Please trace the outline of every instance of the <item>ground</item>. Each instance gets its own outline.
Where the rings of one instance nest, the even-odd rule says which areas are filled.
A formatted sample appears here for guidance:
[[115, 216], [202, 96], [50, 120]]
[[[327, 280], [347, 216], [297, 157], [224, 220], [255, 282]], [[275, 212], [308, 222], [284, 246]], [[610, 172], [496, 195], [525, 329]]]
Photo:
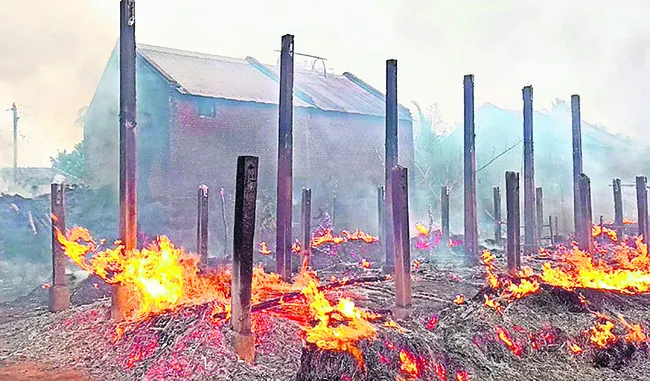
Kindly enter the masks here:
[[[385, 316], [376, 324], [379, 333], [374, 341], [361, 343], [367, 371], [361, 371], [353, 357], [347, 353], [322, 353], [302, 344], [299, 325], [280, 316], [277, 309], [258, 310], [253, 316], [257, 337], [255, 366], [251, 366], [239, 360], [233, 351], [231, 331], [227, 324], [214, 322], [210, 318], [209, 306], [195, 306], [164, 314], [131, 327], [117, 340], [115, 324], [109, 318], [110, 299], [104, 298], [84, 304], [102, 293], [101, 289], [73, 294], [74, 308], [55, 314], [47, 312], [46, 291], [37, 290], [28, 297], [0, 306], [0, 379], [21, 380], [289, 380], [307, 381], [326, 380], [462, 380], [464, 370], [470, 380], [559, 380], [582, 381], [605, 380], [650, 380], [650, 368], [645, 345], [634, 347], [622, 345], [622, 340], [605, 351], [593, 349], [585, 332], [595, 323], [593, 314], [585, 310], [578, 300], [578, 293], [590, 301], [593, 309], [612, 315], [622, 313], [628, 321], [646, 326], [650, 321], [650, 300], [644, 296], [622, 295], [599, 291], [578, 290], [571, 292], [545, 286], [535, 294], [507, 304], [501, 314], [483, 304], [486, 283], [484, 267], [423, 263], [413, 273], [413, 304], [410, 317], [397, 321], [401, 330], [384, 326], [394, 305], [394, 282], [390, 279], [337, 288], [332, 296], [352, 296], [358, 306]], [[326, 284], [331, 274], [346, 272], [350, 278], [381, 276], [377, 265], [365, 270], [356, 264], [342, 264], [319, 273], [321, 281]], [[400, 359], [403, 350], [411, 354], [418, 368], [409, 375]], [[517, 354], [496, 336], [500, 329], [504, 329], [521, 352]], [[579, 354], [570, 353], [568, 346], [573, 342], [585, 350]], [[460, 305], [453, 302], [457, 295], [463, 295], [466, 301]], [[534, 267], [539, 265], [533, 257], [525, 261]], [[503, 266], [503, 260], [498, 258], [497, 267]]]

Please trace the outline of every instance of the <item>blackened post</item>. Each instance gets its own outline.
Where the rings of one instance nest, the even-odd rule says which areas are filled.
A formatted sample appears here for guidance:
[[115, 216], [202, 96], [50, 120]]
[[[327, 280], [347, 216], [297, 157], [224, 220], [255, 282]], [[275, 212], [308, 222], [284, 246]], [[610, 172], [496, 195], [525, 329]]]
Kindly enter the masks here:
[[602, 243], [604, 238], [603, 227], [604, 229], [604, 216], [602, 215], [601, 214], [599, 220], [600, 232], [602, 232], [598, 235], [598, 239], [599, 243]]
[[[137, 204], [136, 159], [136, 54], [135, 31], [135, 0], [120, 0], [120, 7], [120, 127], [120, 182], [119, 191], [120, 213], [119, 236], [126, 252], [135, 249], [137, 244]], [[129, 297], [127, 287], [116, 284], [113, 289], [111, 314], [115, 320], [122, 320], [130, 314], [128, 302]]]
[[580, 228], [576, 235], [580, 249], [584, 251], [591, 252], [592, 248], [592, 241], [591, 237], [592, 229], [591, 204], [590, 179], [586, 174], [580, 174], [579, 179], [579, 207], [581, 220], [578, 225]]
[[507, 258], [508, 270], [511, 272], [519, 270], [520, 266], [520, 209], [519, 186], [519, 173], [511, 172], [506, 172], [506, 187], [507, 239]]
[[294, 35], [283, 35], [282, 40], [281, 53], [279, 111], [279, 133], [277, 187], [277, 212], [276, 219], [277, 223], [276, 246], [276, 270], [286, 282], [291, 279], [292, 227], [292, 175], [293, 159], [292, 155], [293, 137], [293, 93], [294, 71]]
[[535, 189], [534, 166], [533, 127], [533, 90], [532, 86], [527, 86], [522, 89], [523, 101], [523, 129], [524, 151], [524, 243], [525, 253], [529, 254], [534, 252], [538, 243], [537, 236], [535, 205]]
[[450, 222], [449, 205], [450, 207], [449, 198], [449, 190], [447, 186], [442, 186], [441, 189], [441, 245], [445, 245], [442, 247], [448, 247], [449, 243], [450, 233]]
[[502, 237], [501, 227], [502, 223], [501, 218], [501, 195], [499, 187], [493, 187], [493, 206], [494, 224], [495, 244], [500, 245]]
[[394, 193], [391, 189], [391, 169], [398, 164], [398, 113], [397, 90], [397, 60], [390, 59], [386, 61], [386, 86], [385, 147], [385, 217], [384, 221], [386, 225], [385, 228], [385, 260], [384, 271], [391, 274], [394, 270], [394, 249], [396, 242], [393, 234], [392, 197]]
[[475, 145], [474, 104], [474, 79], [473, 75], [465, 75], [464, 78], [464, 241], [467, 263], [474, 264], [478, 262], [478, 232], [477, 211], [476, 188], [476, 168]]
[[233, 268], [231, 290], [231, 316], [232, 326], [235, 333], [234, 338], [235, 348], [239, 357], [250, 364], [254, 362], [255, 350], [255, 337], [252, 332], [251, 321], [251, 300], [253, 269], [253, 259], [255, 224], [258, 165], [258, 157], [248, 156], [239, 156], [237, 164], [237, 170], [235, 204], [235, 216], [233, 236]]
[[304, 188], [302, 189], [301, 208], [301, 224], [302, 242], [301, 253], [303, 256], [302, 270], [307, 270], [310, 264], [311, 252], [311, 189]]
[[408, 178], [407, 169], [398, 165], [393, 168], [392, 173], [392, 192], [393, 222], [395, 242], [395, 263], [396, 309], [393, 311], [397, 318], [403, 319], [408, 316], [408, 309], [410, 308], [412, 299], [411, 287], [410, 244], [409, 225], [408, 202]]
[[623, 208], [622, 197], [621, 180], [617, 178], [613, 180], [614, 209], [614, 223], [618, 239], [623, 239], [624, 230], [623, 227]]
[[202, 266], [207, 266], [208, 260], [208, 235], [209, 195], [209, 191], [207, 185], [203, 184], [199, 186], [198, 193], [197, 218], [197, 253], [200, 257]]
[[555, 243], [554, 232], [553, 225], [552, 216], [549, 216], [549, 223], [550, 237], [551, 245], [554, 245]]
[[378, 235], [380, 239], [380, 245], [383, 245], [385, 238], [385, 224], [384, 220], [385, 216], [385, 192], [383, 186], [377, 186], [378, 194]]
[[535, 197], [536, 209], [535, 214], [536, 212], [536, 220], [538, 247], [543, 236], [544, 219], [543, 206], [543, 190], [541, 187], [537, 187]]
[[57, 231], [65, 235], [65, 220], [64, 193], [65, 183], [62, 181], [51, 184], [51, 208], [52, 230], [51, 236], [53, 275], [53, 280], [52, 285], [49, 290], [49, 311], [56, 312], [64, 310], [70, 307], [70, 293], [66, 282], [65, 267], [66, 261], [63, 249], [57, 238]]
[[647, 243], [648, 225], [648, 208], [647, 185], [647, 177], [643, 176], [637, 176], [636, 179], [637, 208], [638, 214], [637, 219], [638, 231], [638, 235], [643, 237], [643, 243]]
[[576, 233], [581, 230], [579, 225], [581, 221], [580, 210], [579, 181], [580, 175], [583, 171], [582, 153], [581, 132], [580, 99], [579, 95], [571, 95], [572, 126], [573, 163], [573, 186], [574, 208], [574, 225]]

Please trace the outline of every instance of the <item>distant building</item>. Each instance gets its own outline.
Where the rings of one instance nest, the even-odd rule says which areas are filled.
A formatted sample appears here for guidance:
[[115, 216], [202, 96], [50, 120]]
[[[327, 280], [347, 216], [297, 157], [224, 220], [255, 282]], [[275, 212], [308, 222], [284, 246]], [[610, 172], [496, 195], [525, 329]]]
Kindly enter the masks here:
[[[227, 211], [231, 214], [235, 180], [236, 158], [239, 154], [260, 156], [258, 222], [274, 209], [263, 206], [275, 200], [278, 128], [279, 71], [277, 66], [263, 65], [253, 58], [238, 59], [139, 44], [137, 51], [137, 141], [139, 202], [141, 211], [151, 210], [151, 205], [157, 205], [156, 221], [164, 214], [164, 226], [143, 214], [140, 220], [145, 231], [154, 234], [164, 232], [189, 248], [194, 248], [197, 185], [205, 182], [211, 189], [212, 238], [218, 247], [222, 244], [219, 189], [225, 188]], [[349, 72], [342, 75], [295, 69], [294, 86], [294, 215], [298, 221], [300, 187], [312, 187], [315, 211], [322, 203], [330, 206], [336, 192], [336, 224], [342, 227], [359, 227], [374, 231], [376, 223], [376, 187], [383, 183], [385, 112], [384, 95]], [[88, 183], [95, 186], [118, 186], [119, 140], [119, 51], [115, 49], [86, 113], [84, 135]], [[412, 168], [413, 156], [412, 118], [407, 108], [399, 106], [399, 148], [401, 164]]]

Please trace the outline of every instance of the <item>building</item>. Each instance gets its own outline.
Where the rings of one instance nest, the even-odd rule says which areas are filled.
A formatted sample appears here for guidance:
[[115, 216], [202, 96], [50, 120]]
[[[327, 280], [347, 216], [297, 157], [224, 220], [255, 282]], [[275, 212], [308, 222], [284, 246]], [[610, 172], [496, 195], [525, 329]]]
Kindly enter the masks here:
[[[232, 231], [233, 198], [237, 155], [254, 155], [260, 157], [257, 222], [266, 223], [274, 215], [275, 183], [277, 156], [279, 77], [278, 67], [262, 64], [253, 58], [238, 59], [138, 44], [137, 50], [137, 133], [139, 220], [145, 232], [152, 234], [165, 233], [188, 248], [194, 249], [197, 187], [204, 182], [211, 190], [211, 242], [214, 248], [222, 245], [224, 236], [219, 190], [224, 189], [227, 221]], [[294, 79], [294, 216], [298, 220], [300, 187], [312, 187], [314, 211], [322, 205], [331, 208], [335, 198], [337, 226], [363, 228], [376, 232], [376, 188], [383, 183], [383, 168], [385, 121], [384, 95], [350, 73], [339, 74], [295, 69]], [[113, 186], [117, 190], [119, 154], [119, 49], [115, 49], [102, 76], [84, 120], [84, 130], [88, 183], [96, 187]], [[399, 142], [400, 162], [410, 168], [413, 161], [413, 135], [411, 114], [405, 107], [399, 106]]]

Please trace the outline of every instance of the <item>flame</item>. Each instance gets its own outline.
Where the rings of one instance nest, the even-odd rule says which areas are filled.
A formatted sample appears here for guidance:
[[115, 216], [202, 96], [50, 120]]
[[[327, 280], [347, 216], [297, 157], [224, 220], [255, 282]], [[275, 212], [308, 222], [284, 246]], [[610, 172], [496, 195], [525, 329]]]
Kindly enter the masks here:
[[269, 255], [273, 253], [269, 250], [268, 250], [266, 242], [260, 241], [260, 246], [259, 253], [263, 255]]
[[339, 244], [346, 241], [345, 237], [333, 236], [331, 229], [325, 229], [324, 233], [319, 236], [313, 238], [311, 242], [311, 247], [317, 247], [327, 243]]
[[496, 326], [497, 336], [499, 340], [503, 342], [514, 355], [518, 357], [522, 354], [522, 347], [511, 339], [509, 334], [504, 328], [500, 326]]
[[596, 238], [602, 235], [606, 236], [613, 242], [618, 242], [618, 239], [616, 231], [606, 227], [602, 227], [599, 225], [593, 225], [592, 228], [592, 238]]
[[484, 303], [486, 306], [496, 310], [497, 312], [501, 313], [503, 309], [503, 307], [498, 303], [491, 299], [488, 295], [484, 294]]
[[399, 353], [400, 363], [400, 370], [404, 373], [408, 375], [413, 378], [419, 378], [421, 371], [418, 365], [417, 360], [417, 356], [410, 352], [405, 349], [401, 349]]
[[45, 283], [41, 285], [41, 288], [45, 289], [49, 289], [51, 286], [51, 284], [47, 283]]
[[619, 340], [618, 339], [617, 336], [611, 332], [614, 327], [614, 325], [611, 321], [607, 321], [604, 323], [599, 323], [595, 326], [589, 329], [587, 333], [591, 333], [590, 340], [591, 343], [600, 348], [605, 348]]
[[344, 236], [346, 240], [351, 241], [361, 240], [366, 243], [372, 243], [377, 242], [379, 241], [379, 237], [371, 236], [371, 235], [361, 231], [357, 228], [355, 231], [351, 233], [345, 230], [342, 231], [342, 235]]
[[454, 301], [455, 304], [460, 305], [464, 304], [466, 300], [465, 301], [465, 296], [461, 294], [455, 296]]
[[623, 224], [627, 224], [631, 225], [636, 224], [636, 221], [633, 221], [629, 219], [625, 218], [623, 218]]
[[406, 332], [406, 330], [394, 321], [390, 319], [384, 323], [384, 325], [385, 327], [395, 329], [401, 332]]
[[300, 253], [302, 249], [300, 241], [296, 239], [292, 246], [292, 252], [296, 253]]
[[420, 235], [427, 236], [429, 235], [429, 229], [423, 224], [419, 222], [415, 224], [416, 229]]
[[538, 292], [540, 289], [539, 283], [535, 280], [530, 281], [524, 278], [519, 279], [519, 284], [512, 283], [511, 281], [504, 291], [503, 295], [508, 296], [514, 299], [519, 299], [524, 297], [524, 296]]
[[640, 324], [630, 324], [626, 321], [622, 315], [619, 315], [618, 318], [628, 332], [626, 336], [624, 336], [624, 340], [629, 343], [645, 343], [647, 340], [647, 336], [644, 331]]
[[578, 345], [574, 343], [569, 343], [569, 345], [568, 347], [572, 354], [579, 354], [583, 353], [584, 350]]
[[361, 266], [362, 268], [369, 269], [371, 265], [370, 264], [365, 258], [361, 260]]
[[456, 371], [456, 375], [455, 380], [458, 381], [469, 381], [469, 376], [467, 371], [462, 369]]
[[376, 317], [376, 315], [367, 313], [357, 308], [351, 300], [342, 297], [336, 306], [332, 305], [318, 289], [318, 283], [316, 279], [310, 279], [308, 285], [301, 291], [309, 304], [311, 314], [316, 322], [315, 326], [302, 327], [305, 340], [324, 350], [342, 351], [350, 353], [358, 361], [360, 368], [365, 364], [362, 353], [358, 346], [359, 342], [364, 339], [374, 340], [376, 336], [376, 328], [367, 320]]
[[413, 269], [416, 270], [420, 267], [421, 263], [418, 259], [415, 259], [413, 263]]

